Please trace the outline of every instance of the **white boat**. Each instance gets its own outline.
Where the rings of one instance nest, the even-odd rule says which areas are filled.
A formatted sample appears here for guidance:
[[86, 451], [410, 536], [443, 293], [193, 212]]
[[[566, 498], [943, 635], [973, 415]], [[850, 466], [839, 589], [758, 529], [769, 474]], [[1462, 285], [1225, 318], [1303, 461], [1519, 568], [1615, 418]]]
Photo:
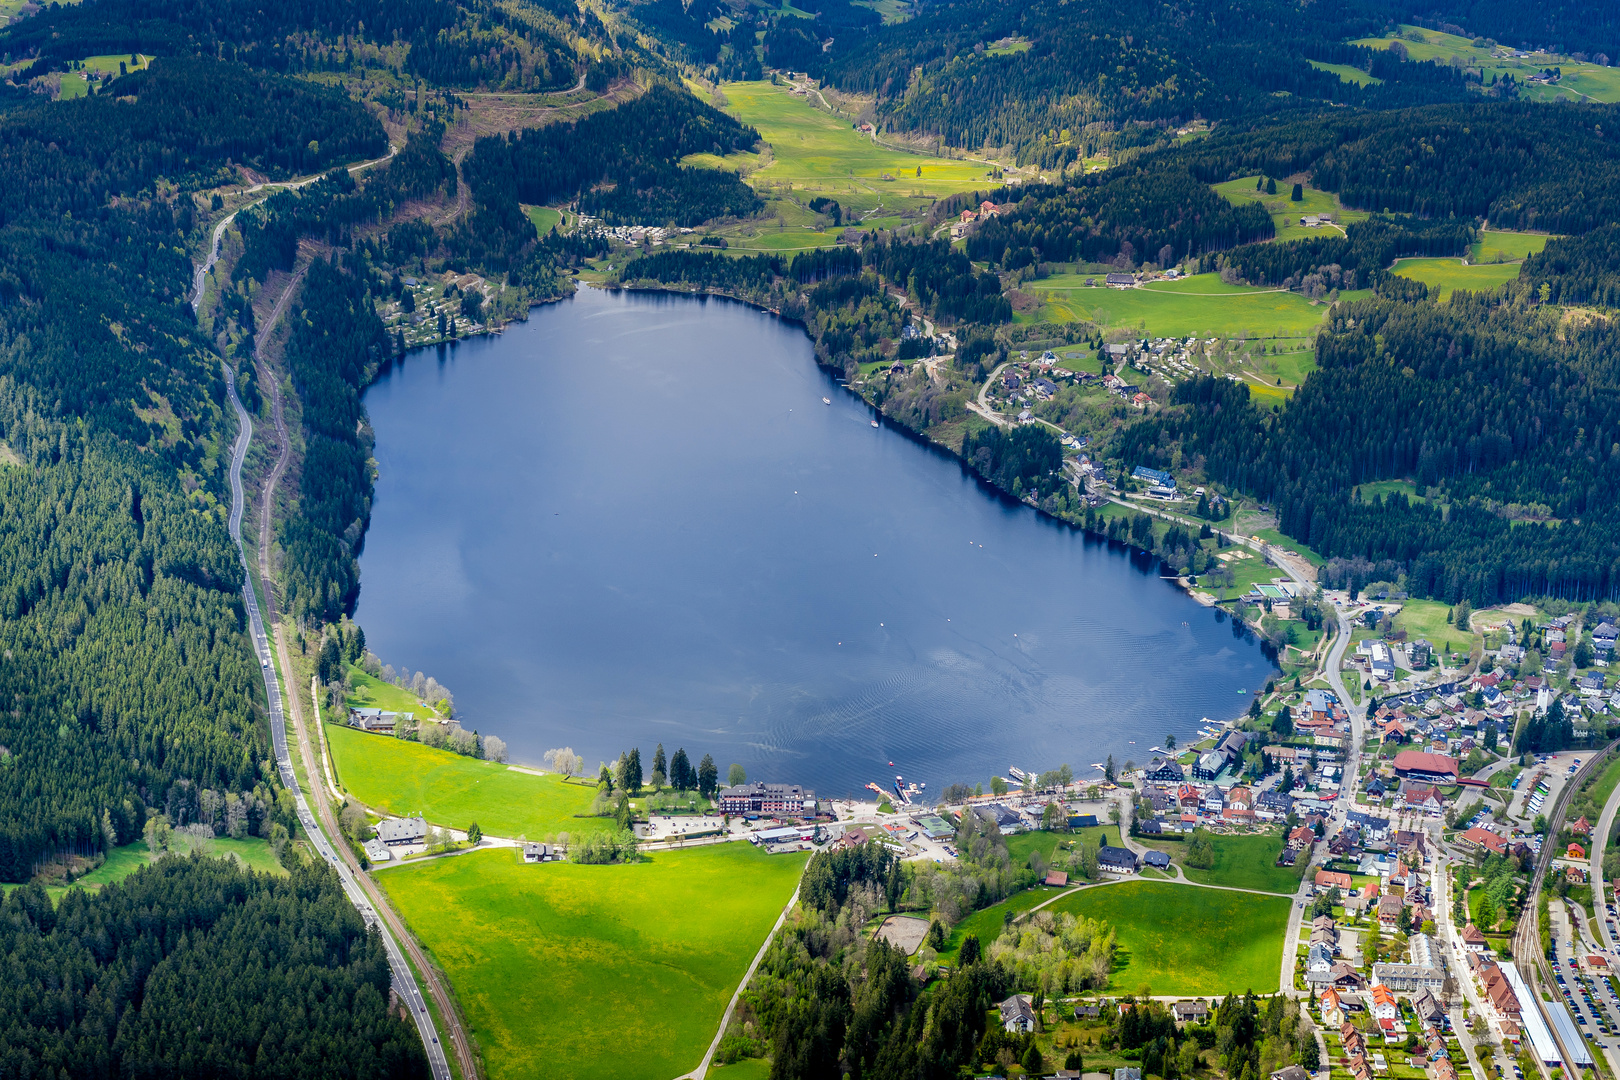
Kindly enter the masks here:
[[877, 428], [881, 425], [875, 419], [871, 421], [871, 427]]
[[831, 403], [830, 398], [824, 397], [823, 396], [822, 400], [825, 405], [830, 405]]

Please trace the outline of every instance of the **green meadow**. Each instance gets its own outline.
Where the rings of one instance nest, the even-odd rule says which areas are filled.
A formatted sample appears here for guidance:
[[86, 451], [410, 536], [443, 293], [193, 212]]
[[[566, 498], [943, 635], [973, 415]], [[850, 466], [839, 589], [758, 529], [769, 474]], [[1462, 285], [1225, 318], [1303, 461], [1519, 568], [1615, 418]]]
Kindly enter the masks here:
[[1397, 260], [1393, 270], [1395, 274], [1422, 282], [1440, 290], [1440, 299], [1445, 300], [1456, 289], [1479, 291], [1492, 290], [1519, 276], [1519, 263], [1490, 263], [1482, 265], [1466, 265], [1460, 259], [1446, 258], [1409, 258]]
[[380, 708], [388, 711], [413, 713], [418, 718], [433, 718], [437, 716], [434, 710], [408, 690], [374, 677], [357, 667], [351, 666], [348, 671], [351, 688], [346, 700], [349, 707], [364, 708]]
[[533, 206], [524, 205], [523, 209], [526, 215], [534, 226], [538, 235], [543, 237], [559, 224], [562, 220], [562, 213], [553, 207]]
[[1138, 328], [1151, 336], [1251, 337], [1308, 337], [1322, 321], [1328, 309], [1327, 304], [1312, 305], [1303, 295], [1287, 291], [1226, 284], [1212, 272], [1174, 281], [1155, 281], [1136, 289], [1114, 289], [1084, 283], [1088, 279], [1101, 283], [1102, 275], [1060, 274], [1026, 285], [1044, 301], [1039, 319], [1056, 322], [1089, 320], [1104, 326]]
[[557, 1080], [667, 1080], [697, 1066], [715, 1033], [726, 1004], [795, 888], [805, 863], [805, 855], [768, 856], [749, 843], [731, 843], [657, 855], [640, 864], [607, 866], [522, 863], [515, 850], [495, 849], [382, 871], [376, 878], [448, 977], [481, 1049], [490, 1080], [543, 1076]]
[[[1194, 869], [1182, 864], [1181, 869], [1190, 880], [1200, 883], [1284, 894], [1293, 894], [1299, 888], [1300, 874], [1296, 868], [1276, 867], [1275, 861], [1283, 845], [1283, 838], [1279, 832], [1255, 835], [1227, 835], [1214, 837], [1215, 861], [1212, 869]], [[1290, 549], [1298, 549], [1290, 540], [1285, 545]]]
[[771, 151], [768, 163], [762, 155], [734, 154], [721, 159], [709, 154], [685, 158], [685, 163], [751, 170], [749, 179], [759, 184], [785, 185], [835, 194], [840, 191], [885, 195], [943, 195], [990, 184], [987, 164], [938, 158], [881, 147], [852, 127], [851, 122], [821, 110], [785, 87], [763, 81], [724, 84], [725, 110], [758, 130]]
[[[47, 886], [47, 894], [56, 902], [72, 888], [85, 888], [93, 891], [121, 881], [150, 863], [149, 851], [144, 839], [115, 848], [109, 853], [103, 865], [77, 879], [69, 886]], [[229, 838], [215, 838], [211, 843], [210, 853], [213, 857], [230, 858], [247, 868], [284, 876], [287, 872], [276, 859], [267, 840], [256, 838], [237, 840]], [[16, 885], [0, 885], [0, 895]]]
[[1383, 80], [1372, 76], [1358, 68], [1348, 65], [1328, 63], [1314, 60], [1309, 61], [1314, 68], [1339, 75], [1341, 81], [1363, 86], [1372, 85], [1382, 85]]
[[1470, 262], [1475, 263], [1498, 263], [1519, 261], [1531, 254], [1539, 253], [1554, 236], [1548, 234], [1504, 231], [1481, 230], [1478, 241], [1470, 248]]
[[577, 834], [613, 827], [611, 818], [584, 817], [595, 795], [595, 784], [567, 783], [557, 774], [538, 775], [411, 742], [329, 723], [325, 732], [340, 786], [369, 807], [400, 815], [420, 813], [432, 824], [464, 830], [474, 820], [489, 835], [513, 838], [523, 835], [535, 840], [561, 832]]
[[1366, 211], [1344, 209], [1335, 194], [1304, 185], [1301, 202], [1294, 202], [1290, 199], [1292, 184], [1277, 177], [1277, 194], [1268, 194], [1256, 188], [1257, 181], [1263, 182], [1263, 177], [1252, 175], [1215, 185], [1214, 190], [1235, 205], [1257, 202], [1262, 204], [1271, 217], [1276, 231], [1275, 240], [1292, 240], [1324, 235], [1339, 235], [1338, 230], [1325, 226], [1310, 228], [1300, 224], [1301, 216], [1332, 214], [1336, 223], [1341, 226], [1366, 219]]
[[[1490, 49], [1473, 47], [1472, 39], [1402, 24], [1397, 30], [1410, 62], [1459, 63], [1479, 69], [1486, 82], [1510, 73], [1520, 84], [1519, 97], [1540, 102], [1553, 100], [1613, 102], [1620, 101], [1620, 70], [1575, 60], [1560, 54], [1536, 52], [1524, 59], [1495, 56]], [[1527, 83], [1528, 77], [1547, 67], [1559, 67], [1563, 73], [1560, 82], [1550, 86]], [[1361, 39], [1350, 43], [1376, 49], [1388, 49], [1393, 36]], [[1414, 35], [1422, 40], [1411, 40]]]
[[1116, 930], [1118, 948], [1112, 990], [1133, 993], [1146, 983], [1156, 995], [1214, 995], [1252, 991], [1263, 994], [1276, 992], [1290, 901], [1170, 883], [1136, 881], [1079, 890], [1046, 909], [1104, 920]]
[[110, 54], [88, 57], [79, 62], [81, 68], [73, 72], [64, 72], [60, 78], [60, 100], [71, 100], [87, 96], [89, 92], [89, 84], [84, 72], [89, 71], [117, 76], [120, 63], [124, 63], [126, 71], [142, 69], [150, 65], [152, 57], [142, 54]]

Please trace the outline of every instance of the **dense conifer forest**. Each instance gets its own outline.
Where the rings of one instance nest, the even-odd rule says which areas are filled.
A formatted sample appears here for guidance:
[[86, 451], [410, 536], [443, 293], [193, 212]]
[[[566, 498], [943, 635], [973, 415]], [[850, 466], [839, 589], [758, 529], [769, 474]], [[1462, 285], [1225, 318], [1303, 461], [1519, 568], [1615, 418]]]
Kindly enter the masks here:
[[0, 1071], [19, 1080], [76, 1077], [229, 1075], [247, 1078], [426, 1078], [430, 1071], [415, 1028], [390, 1008], [390, 973], [382, 942], [347, 901], [332, 870], [317, 864], [295, 866], [286, 879], [245, 871], [222, 859], [171, 856], [96, 894], [75, 889], [56, 906], [37, 883], [11, 890], [0, 903]]
[[700, 153], [723, 154], [750, 149], [758, 140], [758, 133], [684, 92], [657, 85], [641, 98], [615, 109], [594, 113], [581, 120], [528, 129], [514, 136], [481, 138], [465, 166], [466, 180], [486, 206], [503, 199], [539, 204], [578, 196], [581, 209], [611, 223], [664, 222], [692, 226], [720, 216], [748, 216], [763, 206], [755, 192], [730, 171], [679, 167], [681, 157]]

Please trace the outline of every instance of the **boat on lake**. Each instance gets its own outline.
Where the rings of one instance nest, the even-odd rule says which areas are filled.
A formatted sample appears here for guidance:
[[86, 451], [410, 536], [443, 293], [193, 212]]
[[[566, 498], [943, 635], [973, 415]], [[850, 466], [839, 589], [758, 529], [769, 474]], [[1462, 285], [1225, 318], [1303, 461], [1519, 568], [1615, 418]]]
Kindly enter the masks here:
[[870, 422], [872, 427], [877, 428], [880, 426], [878, 421], [874, 419]]
[[825, 405], [830, 405], [831, 403], [830, 398], [824, 397], [823, 396], [822, 400]]

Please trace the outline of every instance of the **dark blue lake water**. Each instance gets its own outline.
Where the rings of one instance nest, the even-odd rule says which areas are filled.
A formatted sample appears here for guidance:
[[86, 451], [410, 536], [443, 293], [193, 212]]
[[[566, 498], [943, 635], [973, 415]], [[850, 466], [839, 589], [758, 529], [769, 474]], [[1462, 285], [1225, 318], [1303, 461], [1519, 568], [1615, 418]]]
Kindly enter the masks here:
[[451, 689], [468, 726], [507, 740], [513, 760], [538, 762], [547, 748], [570, 745], [594, 767], [636, 744], [649, 771], [655, 744], [746, 766], [750, 778], [803, 782], [830, 796], [856, 793], [866, 781], [979, 782], [1007, 769], [1147, 758], [1150, 745], [1240, 713], [1273, 669], [1258, 645], [1130, 556], [992, 493], [952, 459], [890, 428], [872, 428], [870, 411], [817, 368], [802, 328], [730, 302], [585, 290], [495, 337], [411, 355], [366, 392], [380, 467], [357, 616], [384, 662], [426, 671]]

